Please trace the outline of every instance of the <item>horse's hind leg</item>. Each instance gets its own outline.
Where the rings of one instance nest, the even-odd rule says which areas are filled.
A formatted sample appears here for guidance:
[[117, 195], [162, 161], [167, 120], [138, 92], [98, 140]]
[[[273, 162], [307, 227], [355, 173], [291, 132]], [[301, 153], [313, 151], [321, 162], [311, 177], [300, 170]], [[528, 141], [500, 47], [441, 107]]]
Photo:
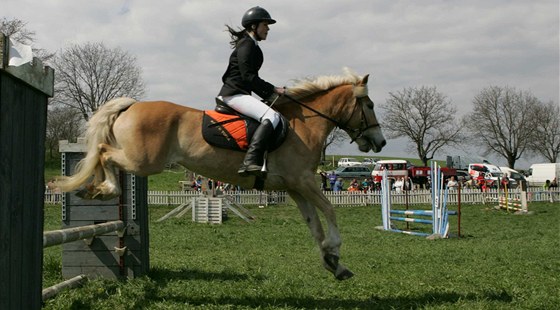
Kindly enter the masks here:
[[98, 187], [104, 182], [105, 176], [104, 170], [100, 162], [95, 168], [94, 173], [94, 177], [91, 183], [86, 184], [85, 187], [77, 192], [76, 195], [84, 199], [93, 199], [97, 198], [101, 199], [100, 194]]
[[[342, 280], [352, 277], [353, 273], [344, 266], [339, 263], [339, 252], [341, 241], [338, 229], [336, 225], [336, 220], [333, 207], [323, 194], [316, 187], [312, 186], [307, 188], [309, 191], [288, 192], [297, 204], [303, 217], [320, 248], [323, 261], [323, 266], [328, 270], [334, 274], [337, 279]], [[316, 208], [317, 206], [324, 214], [326, 218], [328, 227], [327, 236], [325, 236]]]
[[96, 167], [95, 169], [93, 183], [91, 184], [95, 187], [99, 186], [104, 180], [105, 179], [105, 175], [104, 170], [101, 164], [99, 163]]
[[118, 178], [118, 170], [119, 166], [122, 167], [119, 163], [121, 163], [126, 159], [122, 151], [107, 144], [99, 144], [98, 148], [99, 152], [101, 167], [104, 178], [103, 182], [97, 183], [99, 179], [95, 181], [97, 192], [93, 198], [98, 198], [104, 200], [115, 198], [121, 194], [121, 190]]

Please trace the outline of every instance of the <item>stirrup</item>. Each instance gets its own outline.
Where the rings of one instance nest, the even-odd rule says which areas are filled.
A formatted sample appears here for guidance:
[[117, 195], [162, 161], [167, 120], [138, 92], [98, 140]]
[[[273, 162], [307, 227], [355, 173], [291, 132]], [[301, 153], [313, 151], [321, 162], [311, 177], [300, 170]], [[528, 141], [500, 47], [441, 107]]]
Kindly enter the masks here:
[[[267, 172], [268, 172], [267, 167], [267, 159], [268, 153], [266, 150], [263, 155], [263, 165], [258, 168], [260, 166], [256, 165], [248, 165], [242, 164], [242, 165], [238, 170], [238, 174], [243, 177], [251, 176], [252, 175], [263, 178], [266, 178]], [[251, 166], [253, 166], [253, 168], [257, 168], [250, 171], [246, 170]]]
[[[262, 169], [262, 167], [259, 169], [248, 170], [248, 169], [250, 166], [243, 165], [239, 168], [238, 173], [239, 175], [243, 177], [252, 176], [260, 177], [262, 178], [266, 178], [267, 172]], [[254, 165], [253, 168], [258, 168], [259, 166]]]

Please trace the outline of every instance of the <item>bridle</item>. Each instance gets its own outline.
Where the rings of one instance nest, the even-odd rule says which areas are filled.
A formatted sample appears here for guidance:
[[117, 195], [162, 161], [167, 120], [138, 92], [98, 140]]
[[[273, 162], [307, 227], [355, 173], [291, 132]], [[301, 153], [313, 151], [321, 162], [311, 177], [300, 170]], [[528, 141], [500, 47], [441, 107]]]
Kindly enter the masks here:
[[[363, 103], [363, 100], [366, 96], [355, 97], [355, 103], [349, 118], [344, 122], [340, 122], [319, 111], [292, 97], [285, 93], [283, 96], [315, 113], [319, 116], [330, 121], [335, 124], [335, 126], [349, 133], [351, 139], [351, 143], [362, 137], [364, 132], [372, 128], [380, 127], [380, 123], [372, 124], [370, 125], [365, 115], [366, 104]], [[360, 128], [351, 128], [347, 126], [356, 111], [359, 105], [362, 109], [360, 124]], [[351, 134], [356, 134], [353, 138]]]

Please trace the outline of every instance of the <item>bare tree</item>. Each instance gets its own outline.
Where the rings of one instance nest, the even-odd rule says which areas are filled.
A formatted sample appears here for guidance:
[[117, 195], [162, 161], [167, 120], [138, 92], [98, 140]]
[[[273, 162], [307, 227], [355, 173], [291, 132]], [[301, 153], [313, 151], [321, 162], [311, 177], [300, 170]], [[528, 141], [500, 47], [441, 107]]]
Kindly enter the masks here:
[[521, 91], [508, 87], [491, 86], [481, 91], [473, 100], [474, 107], [472, 112], [464, 117], [464, 124], [471, 134], [472, 141], [482, 148], [486, 155], [492, 153], [505, 158], [510, 168], [514, 168], [515, 162], [525, 153], [534, 137], [535, 121], [534, 117], [540, 101], [530, 93]]
[[[27, 23], [18, 19], [8, 19], [4, 16], [0, 21], [0, 31], [6, 35], [23, 44], [29, 45], [33, 45], [35, 41], [35, 32], [27, 29], [26, 27]], [[44, 49], [33, 47], [33, 54], [40, 59], [46, 64], [56, 54], [48, 52]]]
[[58, 155], [58, 140], [68, 140], [72, 142], [75, 142], [82, 132], [81, 128], [82, 128], [83, 121], [80, 114], [75, 110], [63, 107], [51, 105], [48, 112], [47, 117], [46, 139], [45, 144], [46, 151], [51, 159], [55, 158], [55, 154]]
[[137, 64], [136, 58], [119, 48], [109, 49], [101, 43], [87, 43], [83, 45], [73, 45], [65, 49], [54, 58], [55, 78], [55, 95], [53, 101], [67, 106], [78, 111], [86, 121], [104, 103], [111, 99], [124, 96], [139, 99], [144, 95], [144, 84], [141, 77], [141, 70]]
[[346, 139], [346, 133], [341, 129], [337, 127], [329, 134], [329, 135], [326, 140], [322, 150], [321, 157], [321, 162], [325, 162], [326, 158], [326, 151], [329, 146], [334, 146], [338, 145], [343, 141]]
[[560, 155], [560, 107], [558, 104], [551, 101], [546, 104], [541, 104], [537, 106], [535, 122], [532, 125], [534, 126], [535, 134], [534, 138], [530, 140], [530, 148], [532, 152], [543, 157], [552, 163], [555, 163], [558, 159]]
[[444, 147], [455, 144], [461, 141], [461, 134], [460, 127], [457, 125], [455, 117], [457, 110], [445, 96], [437, 91], [436, 87], [424, 87], [418, 88], [406, 88], [402, 91], [394, 93], [389, 93], [390, 97], [381, 107], [384, 111], [383, 129], [387, 134], [388, 138], [394, 139], [403, 137], [409, 140], [409, 150], [413, 151], [415, 149], [420, 159], [426, 167], [429, 160], [433, 159], [434, 155]]

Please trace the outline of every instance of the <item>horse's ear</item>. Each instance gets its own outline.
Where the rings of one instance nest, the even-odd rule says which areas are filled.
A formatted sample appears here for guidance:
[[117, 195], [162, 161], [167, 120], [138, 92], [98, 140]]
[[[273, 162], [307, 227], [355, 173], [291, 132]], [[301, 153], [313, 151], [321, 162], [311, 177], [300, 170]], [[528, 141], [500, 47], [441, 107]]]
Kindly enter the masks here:
[[362, 85], [366, 85], [368, 81], [369, 75], [370, 74], [366, 74], [363, 78], [361, 82]]

